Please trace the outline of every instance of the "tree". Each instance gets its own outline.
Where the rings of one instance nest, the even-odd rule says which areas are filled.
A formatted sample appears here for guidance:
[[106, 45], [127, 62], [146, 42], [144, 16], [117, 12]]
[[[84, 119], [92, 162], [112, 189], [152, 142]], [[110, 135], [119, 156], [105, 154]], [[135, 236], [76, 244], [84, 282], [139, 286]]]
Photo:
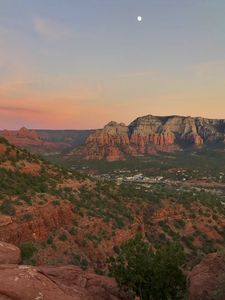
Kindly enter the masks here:
[[139, 234], [135, 238], [128, 241], [118, 248], [116, 256], [109, 258], [109, 269], [110, 275], [116, 279], [120, 287], [124, 287], [133, 292], [143, 300], [169, 300], [183, 299], [186, 288], [186, 282], [184, 274], [180, 268], [184, 261], [184, 253], [182, 247], [177, 243], [170, 244], [156, 251], [155, 253], [150, 249], [149, 244], [142, 240]]

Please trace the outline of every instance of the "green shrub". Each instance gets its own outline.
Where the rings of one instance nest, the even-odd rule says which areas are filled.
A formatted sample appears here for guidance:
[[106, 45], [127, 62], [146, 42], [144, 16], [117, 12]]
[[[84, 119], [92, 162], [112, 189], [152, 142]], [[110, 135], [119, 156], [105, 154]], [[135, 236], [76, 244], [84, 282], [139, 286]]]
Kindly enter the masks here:
[[15, 210], [14, 206], [12, 202], [8, 200], [4, 200], [1, 206], [0, 205], [0, 210], [3, 214], [12, 216], [15, 215]]
[[52, 236], [49, 236], [47, 240], [47, 244], [52, 245], [53, 244], [53, 240]]
[[30, 213], [26, 213], [22, 216], [22, 220], [25, 221], [31, 221], [33, 219], [33, 215]]
[[110, 275], [114, 277], [120, 286], [124, 287], [132, 292], [142, 300], [147, 300], [151, 299], [154, 300], [183, 299], [186, 291], [186, 282], [184, 274], [180, 268], [184, 262], [185, 259], [183, 250], [178, 243], [174, 243], [161, 248], [155, 253], [151, 251], [148, 244], [141, 240], [141, 236], [137, 235], [135, 238], [126, 242], [120, 247], [117, 256], [109, 258], [109, 265]]
[[53, 206], [60, 206], [60, 201], [58, 200], [53, 200], [52, 203]]
[[176, 228], [184, 228], [185, 226], [185, 221], [181, 219], [177, 219], [176, 221], [175, 219], [175, 224], [174, 224]]
[[37, 249], [33, 243], [34, 242], [24, 242], [26, 243], [21, 243], [19, 247], [21, 251], [21, 255], [22, 259], [23, 262], [27, 260], [28, 260], [33, 257], [34, 253], [38, 250]]
[[77, 229], [73, 227], [69, 230], [69, 233], [74, 236], [75, 234], [76, 236], [77, 230]]
[[66, 234], [63, 234], [59, 236], [59, 240], [64, 241], [68, 240], [67, 239], [67, 238]]
[[86, 270], [88, 267], [88, 260], [87, 262], [86, 258], [82, 258], [80, 254], [72, 254], [72, 258], [71, 263], [75, 265], [79, 266], [84, 270]]

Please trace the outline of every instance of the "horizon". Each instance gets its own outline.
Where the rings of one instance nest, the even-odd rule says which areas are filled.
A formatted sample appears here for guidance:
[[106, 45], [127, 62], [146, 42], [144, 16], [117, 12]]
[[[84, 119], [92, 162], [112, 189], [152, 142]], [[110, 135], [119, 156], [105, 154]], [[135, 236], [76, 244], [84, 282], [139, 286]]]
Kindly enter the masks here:
[[[225, 2], [219, 1], [174, 0], [170, 2], [163, 0], [123, 0], [102, 2], [98, 0], [77, 0], [70, 4], [57, 0], [43, 0], [37, 1], [23, 0], [17, 1], [9, 0], [0, 2], [0, 43], [1, 47], [0, 60], [0, 128], [14, 130], [24, 126], [28, 128], [76, 130], [94, 129], [101, 128], [111, 120], [128, 124], [138, 116], [146, 115], [146, 111], [151, 110], [153, 115], [187, 115], [221, 119], [225, 119], [225, 89], [225, 41], [224, 37], [225, 21], [224, 16]], [[141, 21], [136, 20], [141, 15]]]
[[107, 122], [102, 127], [96, 128], [80, 128], [82, 129], [76, 128], [59, 128], [61, 127], [55, 128], [31, 128], [25, 125], [22, 126], [18, 128], [14, 128], [10, 129], [6, 128], [0, 128], [0, 131], [8, 130], [9, 131], [17, 131], [23, 128], [31, 130], [39, 130], [59, 131], [81, 131], [97, 130], [101, 129], [105, 126], [112, 122], [117, 122], [115, 123], [120, 124], [122, 123], [127, 126], [128, 126], [134, 121], [139, 118], [141, 118], [149, 116], [163, 118], [177, 117], [188, 118], [194, 118], [194, 119], [198, 118], [210, 120], [225, 120], [225, 118], [210, 118], [199, 116], [188, 116], [172, 114], [173, 115], [158, 115], [146, 114], [148, 115], [144, 115], [136, 117], [128, 123], [115, 121], [116, 120], [111, 120]]

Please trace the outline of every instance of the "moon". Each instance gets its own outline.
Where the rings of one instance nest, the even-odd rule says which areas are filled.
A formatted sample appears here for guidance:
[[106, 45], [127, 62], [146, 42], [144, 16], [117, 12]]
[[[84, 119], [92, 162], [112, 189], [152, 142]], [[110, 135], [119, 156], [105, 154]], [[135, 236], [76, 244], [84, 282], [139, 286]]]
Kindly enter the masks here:
[[138, 16], [137, 18], [138, 22], [141, 22], [142, 20], [142, 16]]

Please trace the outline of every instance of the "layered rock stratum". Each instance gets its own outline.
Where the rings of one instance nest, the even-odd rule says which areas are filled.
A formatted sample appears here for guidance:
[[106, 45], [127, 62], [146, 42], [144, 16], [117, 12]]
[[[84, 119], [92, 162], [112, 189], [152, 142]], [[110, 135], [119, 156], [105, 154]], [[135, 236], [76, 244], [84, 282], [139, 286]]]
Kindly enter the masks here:
[[159, 151], [166, 152], [176, 151], [188, 147], [195, 146], [197, 147], [210, 144], [224, 143], [225, 129], [225, 119], [209, 119], [198, 117], [167, 116], [163, 117], [148, 115], [146, 116], [137, 118], [127, 126], [123, 123], [111, 122], [106, 125], [103, 129], [97, 130], [88, 137], [85, 145], [72, 152], [73, 154], [84, 157], [86, 159], [100, 160], [105, 159], [110, 161], [115, 160], [125, 159], [126, 156], [135, 156], [149, 154], [153, 154]]

